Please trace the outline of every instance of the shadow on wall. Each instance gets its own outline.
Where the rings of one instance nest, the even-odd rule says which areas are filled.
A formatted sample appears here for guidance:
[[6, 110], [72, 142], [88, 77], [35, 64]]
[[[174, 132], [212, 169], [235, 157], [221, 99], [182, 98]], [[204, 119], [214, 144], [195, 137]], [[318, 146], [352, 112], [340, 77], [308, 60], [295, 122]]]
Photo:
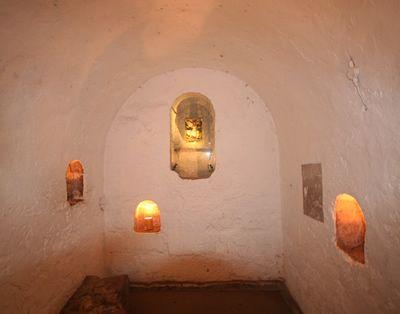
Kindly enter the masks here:
[[[239, 257], [233, 261], [226, 258], [220, 258], [215, 253], [211, 256], [197, 254], [189, 255], [171, 255], [159, 253], [159, 256], [156, 260], [153, 255], [149, 260], [147, 256], [142, 259], [138, 256], [132, 257], [131, 262], [140, 267], [131, 267], [127, 265], [120, 268], [118, 267], [110, 269], [108, 275], [115, 275], [127, 273], [131, 281], [141, 283], [170, 281], [191, 282], [229, 281], [232, 280], [259, 280], [276, 279], [281, 280], [281, 277], [277, 277], [264, 278], [265, 270], [262, 262], [249, 263], [241, 261]], [[126, 259], [126, 254], [117, 255], [113, 252], [112, 259]], [[249, 275], [249, 273], [253, 273], [256, 268], [260, 269], [260, 275]], [[116, 265], [121, 264], [114, 260], [112, 264]]]
[[[237, 268], [228, 261], [199, 255], [195, 255], [193, 256], [186, 256], [184, 257], [180, 256], [172, 257], [154, 269], [155, 275], [159, 274], [163, 277], [161, 278], [154, 277], [155, 280], [165, 279], [172, 280], [176, 277], [178, 280], [197, 281], [220, 280], [222, 276], [225, 279], [231, 279], [237, 277]], [[131, 279], [135, 281], [135, 278]]]
[[[95, 261], [98, 259], [93, 248], [100, 244], [87, 238], [85, 245], [77, 244], [76, 250], [71, 250], [59, 252], [49, 252], [46, 258], [37, 262], [31, 260], [22, 262], [18, 265], [13, 265], [13, 272], [1, 277], [0, 296], [0, 313], [57, 313], [81, 283], [86, 274], [87, 269], [80, 263], [85, 255], [90, 260]], [[68, 265], [75, 265], [74, 272], [65, 272], [73, 268], [65, 266]], [[2, 272], [8, 271], [3, 269]]]

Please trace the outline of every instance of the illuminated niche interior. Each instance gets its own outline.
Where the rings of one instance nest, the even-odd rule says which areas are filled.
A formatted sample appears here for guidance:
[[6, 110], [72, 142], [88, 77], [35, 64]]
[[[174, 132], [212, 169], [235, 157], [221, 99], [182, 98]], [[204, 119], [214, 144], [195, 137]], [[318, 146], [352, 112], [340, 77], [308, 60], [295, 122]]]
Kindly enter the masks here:
[[341, 194], [337, 196], [335, 204], [336, 239], [337, 246], [349, 256], [353, 260], [364, 265], [365, 261], [364, 248], [366, 229], [366, 224], [363, 212], [356, 199], [350, 195], [346, 194]]
[[158, 206], [154, 201], [149, 200], [145, 200], [140, 202], [136, 208], [134, 218], [134, 228], [135, 232], [146, 233], [152, 233], [159, 232], [161, 228], [160, 213]]
[[79, 160], [72, 160], [69, 164], [66, 171], [67, 196], [67, 200], [70, 205], [74, 205], [79, 202], [83, 200], [83, 190], [84, 186], [83, 177], [84, 170], [82, 165]]
[[194, 179], [209, 178], [214, 171], [216, 162], [215, 155], [215, 113], [211, 101], [204, 95], [197, 93], [185, 93], [176, 99], [171, 109], [170, 150], [170, 165], [172, 170], [177, 172], [182, 179]]

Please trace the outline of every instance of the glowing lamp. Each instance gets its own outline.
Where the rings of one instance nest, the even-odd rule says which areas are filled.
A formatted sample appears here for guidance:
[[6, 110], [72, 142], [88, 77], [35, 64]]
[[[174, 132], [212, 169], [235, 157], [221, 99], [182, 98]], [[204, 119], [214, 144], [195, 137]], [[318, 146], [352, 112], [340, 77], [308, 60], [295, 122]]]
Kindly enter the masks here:
[[72, 160], [69, 164], [66, 171], [67, 194], [67, 201], [71, 204], [69, 205], [74, 205], [79, 202], [83, 200], [83, 175], [84, 171], [81, 162], [78, 160]]
[[364, 250], [364, 246], [366, 230], [366, 224], [363, 212], [356, 199], [350, 195], [346, 194], [341, 194], [336, 197], [335, 208], [336, 234], [336, 240], [337, 246], [355, 261], [361, 263], [365, 263]]
[[160, 218], [160, 212], [158, 206], [154, 201], [149, 200], [145, 200], [140, 202], [137, 207], [135, 211], [134, 222], [134, 228], [135, 232], [152, 233], [159, 232], [161, 227]]

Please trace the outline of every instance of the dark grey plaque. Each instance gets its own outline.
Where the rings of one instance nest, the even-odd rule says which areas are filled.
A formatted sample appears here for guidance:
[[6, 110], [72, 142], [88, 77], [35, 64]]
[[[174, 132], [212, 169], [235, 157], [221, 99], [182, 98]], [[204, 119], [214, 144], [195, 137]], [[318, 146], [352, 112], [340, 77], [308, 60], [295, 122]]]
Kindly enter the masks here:
[[324, 221], [323, 206], [322, 181], [322, 168], [320, 162], [315, 164], [308, 164], [302, 165], [302, 171], [303, 193], [303, 206], [304, 214], [312, 218], [322, 222]]

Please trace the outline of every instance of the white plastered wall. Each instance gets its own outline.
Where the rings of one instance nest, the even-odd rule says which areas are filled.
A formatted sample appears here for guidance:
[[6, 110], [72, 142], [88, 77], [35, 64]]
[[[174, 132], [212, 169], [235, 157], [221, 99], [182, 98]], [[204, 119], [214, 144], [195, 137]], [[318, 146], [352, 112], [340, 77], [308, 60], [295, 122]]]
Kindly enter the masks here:
[[[282, 234], [279, 183], [278, 144], [274, 124], [266, 106], [255, 92], [245, 83], [223, 72], [197, 68], [178, 70], [157, 76], [144, 83], [127, 101], [115, 117], [106, 140], [104, 175], [105, 227], [107, 268], [114, 274], [127, 273], [133, 281], [158, 281], [162, 280], [205, 281], [244, 279], [262, 280], [282, 278]], [[216, 117], [216, 142], [217, 168], [210, 178], [198, 180], [183, 180], [169, 168], [169, 151], [170, 109], [176, 98], [186, 92], [199, 92], [208, 97], [213, 104]], [[160, 234], [142, 234], [133, 232], [133, 215], [137, 204], [146, 198], [156, 201], [161, 211], [162, 228]]]
[[[79, 283], [85, 273], [101, 273], [101, 218], [104, 144], [107, 132], [119, 109], [139, 86], [154, 76], [181, 68], [200, 67], [229, 72], [249, 84], [265, 102], [274, 119], [279, 140], [285, 278], [292, 293], [306, 313], [363, 313], [396, 312], [400, 305], [400, 270], [399, 159], [400, 89], [399, 62], [400, 4], [398, 0], [372, 1], [357, 0], [305, 1], [284, 0], [280, 1], [138, 1], [25, 1], [5, 0], [0, 3], [1, 47], [0, 70], [1, 124], [1, 267], [1, 304], [14, 311], [25, 312], [32, 308], [47, 312], [61, 304]], [[337, 194], [342, 192], [350, 193], [358, 199], [367, 220], [366, 267], [352, 266], [335, 247], [331, 205]], [[300, 164], [309, 162], [322, 162], [323, 172], [325, 224], [319, 223], [302, 214]], [[84, 163], [91, 206], [73, 211], [74, 218], [67, 221], [68, 207], [63, 208], [65, 200], [63, 176], [68, 160], [79, 157]], [[56, 270], [26, 271], [29, 265], [45, 264], [49, 256], [63, 256], [45, 248], [44, 237], [50, 238], [50, 246], [65, 248], [65, 252], [79, 252], [80, 259], [66, 262], [59, 257]], [[350, 55], [359, 71], [349, 70]], [[360, 95], [369, 109], [365, 112]], [[68, 239], [74, 236], [76, 240], [72, 246]], [[94, 245], [82, 246], [83, 240]]]

